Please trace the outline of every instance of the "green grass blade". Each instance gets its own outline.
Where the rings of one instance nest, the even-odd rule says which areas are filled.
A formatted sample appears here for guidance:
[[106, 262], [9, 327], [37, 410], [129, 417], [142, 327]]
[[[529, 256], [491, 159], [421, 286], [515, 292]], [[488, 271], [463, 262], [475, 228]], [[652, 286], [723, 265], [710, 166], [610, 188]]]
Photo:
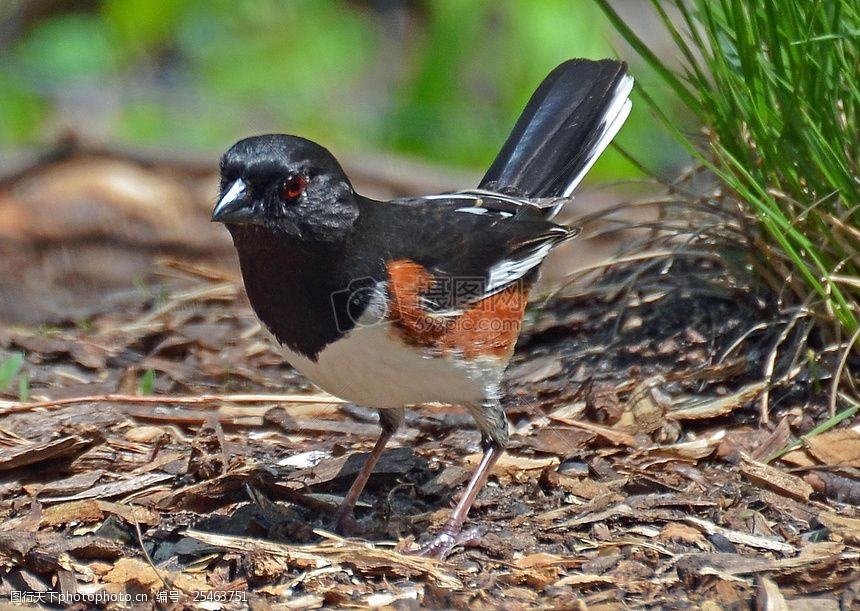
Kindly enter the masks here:
[[155, 374], [154, 369], [148, 369], [141, 376], [139, 384], [139, 395], [144, 396], [149, 396], [154, 394]]
[[22, 367], [24, 362], [24, 357], [23, 353], [15, 353], [1, 364], [0, 365], [0, 390], [4, 390], [8, 388], [11, 383]]
[[607, 0], [594, 0], [609, 20], [621, 33], [627, 41], [636, 51], [660, 76], [691, 109], [695, 112], [699, 105], [697, 99], [678, 76], [665, 65], [632, 30], [614, 10]]

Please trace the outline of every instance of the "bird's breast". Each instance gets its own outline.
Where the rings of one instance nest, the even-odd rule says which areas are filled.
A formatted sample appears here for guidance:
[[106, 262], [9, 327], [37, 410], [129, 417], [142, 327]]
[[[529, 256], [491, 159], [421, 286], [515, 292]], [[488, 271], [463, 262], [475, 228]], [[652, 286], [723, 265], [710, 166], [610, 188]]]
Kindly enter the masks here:
[[340, 398], [366, 406], [377, 408], [393, 408], [425, 403], [440, 403], [456, 405], [479, 405], [484, 399], [498, 396], [500, 380], [508, 358], [489, 356], [467, 359], [451, 354], [444, 356], [404, 343], [390, 322], [366, 326], [357, 326], [345, 336], [326, 346], [314, 360], [285, 346], [282, 350], [288, 362], [321, 389]]

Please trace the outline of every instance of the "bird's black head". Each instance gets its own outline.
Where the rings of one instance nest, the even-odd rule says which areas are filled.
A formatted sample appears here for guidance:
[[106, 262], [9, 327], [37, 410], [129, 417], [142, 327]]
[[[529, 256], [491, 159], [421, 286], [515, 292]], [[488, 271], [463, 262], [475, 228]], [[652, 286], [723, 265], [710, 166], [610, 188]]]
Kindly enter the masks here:
[[219, 201], [213, 211], [212, 220], [225, 223], [234, 235], [261, 227], [280, 234], [286, 234], [303, 239], [331, 241], [343, 235], [354, 223], [358, 215], [358, 209], [353, 188], [336, 159], [323, 147], [300, 137], [285, 135], [262, 135], [241, 140], [228, 150], [221, 160], [221, 189]]

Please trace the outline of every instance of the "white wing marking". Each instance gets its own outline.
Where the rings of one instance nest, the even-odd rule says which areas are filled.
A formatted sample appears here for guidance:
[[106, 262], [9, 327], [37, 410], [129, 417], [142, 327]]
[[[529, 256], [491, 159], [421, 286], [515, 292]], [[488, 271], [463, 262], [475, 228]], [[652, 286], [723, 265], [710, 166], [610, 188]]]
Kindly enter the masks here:
[[633, 88], [634, 78], [630, 75], [626, 75], [617, 86], [612, 100], [604, 113], [601, 121], [603, 132], [588, 153], [588, 157], [581, 169], [573, 178], [563, 193], [563, 197], [569, 197], [587, 173], [621, 128], [628, 116], [632, 106], [629, 96]]
[[453, 192], [449, 193], [445, 193], [421, 196], [413, 199], [434, 200], [441, 200], [460, 199], [474, 201], [480, 201], [481, 198], [473, 194], [465, 192]]
[[461, 208], [455, 209], [455, 212], [467, 213], [479, 215], [490, 213], [499, 215], [504, 218], [509, 218], [515, 215], [510, 212], [498, 210], [489, 210], [489, 209], [476, 206], [471, 207]]
[[547, 241], [526, 252], [521, 257], [514, 259], [508, 259], [501, 261], [490, 268], [485, 294], [490, 295], [496, 292], [503, 287], [521, 278], [532, 269], [541, 263], [556, 243], [552, 241]]

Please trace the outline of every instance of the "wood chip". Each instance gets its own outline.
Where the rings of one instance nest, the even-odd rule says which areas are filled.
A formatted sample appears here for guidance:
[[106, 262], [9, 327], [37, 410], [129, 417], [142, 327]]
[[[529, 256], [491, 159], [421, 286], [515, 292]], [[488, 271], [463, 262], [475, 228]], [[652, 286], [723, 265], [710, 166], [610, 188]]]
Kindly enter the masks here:
[[149, 444], [163, 438], [169, 440], [169, 433], [165, 428], [154, 426], [138, 426], [130, 429], [125, 433], [124, 438], [128, 441], [135, 443]]
[[171, 589], [178, 590], [187, 594], [205, 592], [213, 589], [204, 579], [192, 577], [189, 573], [177, 573], [173, 572], [166, 576], [170, 583], [165, 583], [163, 575], [149, 564], [141, 560], [130, 558], [120, 558], [102, 578], [107, 585], [108, 590], [114, 592], [128, 591], [132, 583], [132, 589], [142, 590], [154, 596], [157, 591]]
[[642, 433], [648, 435], [662, 428], [665, 423], [665, 412], [671, 402], [659, 386], [666, 382], [662, 376], [658, 376], [640, 382], [630, 393], [629, 397], [624, 406], [619, 420], [611, 428], [631, 434]]
[[270, 410], [265, 414], [264, 421], [278, 425], [287, 433], [321, 434], [356, 435], [371, 438], [378, 436], [379, 432], [379, 426], [375, 424], [358, 423], [340, 420], [325, 420], [314, 418], [304, 418], [296, 417], [286, 409], [277, 407]]
[[553, 471], [547, 471], [546, 482], [555, 487], [560, 487], [577, 497], [589, 500], [611, 492], [611, 488], [607, 484], [600, 482], [588, 477], [575, 477]]
[[[787, 607], [791, 611], [839, 611], [844, 608], [835, 596], [816, 596], [812, 597], [804, 597], [800, 598], [794, 597], [786, 599]], [[858, 603], [856, 597], [854, 603]]]
[[764, 463], [757, 461], [742, 453], [741, 457], [740, 472], [750, 481], [779, 493], [798, 500], [808, 501], [814, 490], [812, 486], [799, 477], [792, 475]]
[[562, 365], [560, 360], [554, 356], [534, 359], [515, 368], [515, 374], [520, 382], [534, 383], [539, 382], [557, 375], [562, 372]]
[[564, 418], [554, 414], [548, 416], [553, 420], [560, 422], [569, 426], [576, 427], [593, 433], [614, 445], [632, 447], [636, 447], [639, 445], [633, 436], [627, 433], [610, 428], [581, 421]]
[[752, 451], [750, 455], [753, 460], [763, 461], [783, 449], [789, 441], [791, 436], [791, 430], [789, 425], [788, 418], [783, 418], [768, 437]]
[[664, 456], [694, 461], [704, 458], [712, 454], [719, 445], [722, 439], [722, 430], [709, 437], [697, 439], [690, 441], [668, 445], [662, 445], [642, 450], [642, 453], [651, 456]]
[[0, 471], [9, 470], [45, 461], [77, 454], [88, 446], [94, 440], [84, 438], [76, 435], [72, 435], [45, 442], [29, 443], [7, 451], [0, 458]]
[[737, 409], [742, 408], [761, 394], [767, 387], [767, 382], [758, 382], [746, 386], [734, 393], [724, 396], [690, 399], [682, 404], [676, 403], [676, 408], [667, 413], [667, 418], [678, 420], [694, 420], [718, 418], [726, 415]]
[[312, 565], [316, 568], [333, 564], [346, 565], [361, 573], [376, 575], [380, 570], [390, 571], [407, 577], [421, 576], [444, 588], [463, 588], [461, 581], [446, 570], [445, 564], [437, 560], [416, 556], [405, 555], [365, 543], [342, 539], [326, 533], [330, 539], [319, 545], [290, 545], [243, 537], [237, 537], [190, 530], [182, 533], [186, 536], [211, 545], [245, 554], [267, 554], [281, 558], [286, 566], [294, 566], [297, 562], [301, 568]]
[[570, 557], [566, 558], [553, 554], [540, 552], [527, 555], [517, 559], [513, 563], [517, 570], [504, 577], [504, 582], [510, 584], [524, 584], [535, 590], [540, 590], [557, 581], [563, 567], [582, 564], [580, 559]]
[[841, 537], [847, 542], [856, 544], [860, 544], [860, 519], [844, 516], [831, 512], [823, 512], [817, 516], [819, 522], [834, 533]]
[[604, 585], [616, 585], [620, 582], [617, 578], [609, 575], [600, 575], [575, 573], [566, 576], [554, 583], [553, 587], [573, 586], [576, 588], [583, 588]]
[[789, 608], [784, 597], [781, 593], [778, 586], [771, 580], [766, 577], [759, 577], [756, 581], [757, 585], [756, 602], [756, 611], [789, 611]]
[[101, 498], [105, 499], [143, 491], [152, 486], [174, 479], [173, 475], [166, 473], [148, 473], [136, 477], [96, 486], [85, 491], [72, 495], [45, 498], [40, 500], [46, 503], [51, 502], [61, 502], [94, 498]]
[[709, 535], [720, 534], [733, 543], [745, 545], [751, 547], [770, 550], [786, 554], [792, 554], [797, 551], [794, 547], [786, 543], [721, 527], [716, 525], [709, 521], [692, 516], [687, 516], [684, 520], [688, 523], [700, 528]]
[[45, 496], [57, 496], [70, 495], [90, 489], [104, 474], [104, 471], [100, 469], [93, 469], [95, 470], [82, 472], [69, 477], [42, 484], [25, 485], [24, 488], [26, 492], [32, 496], [42, 495]]
[[[294, 471], [288, 474], [282, 483], [295, 489], [306, 488], [316, 489], [327, 486], [336, 480], [351, 481], [353, 480], [371, 453], [356, 452], [337, 457], [323, 460], [314, 466]], [[389, 447], [384, 450], [373, 472], [372, 478], [403, 476], [422, 461], [409, 447]]]
[[45, 508], [42, 512], [41, 525], [53, 527], [74, 522], [96, 522], [104, 519], [106, 515], [111, 514], [117, 515], [129, 524], [138, 523], [148, 525], [156, 525], [159, 520], [158, 514], [147, 508], [138, 506], [134, 507], [101, 500], [82, 500], [78, 501], [72, 501]]
[[538, 452], [556, 455], [562, 457], [569, 455], [576, 451], [585, 447], [594, 439], [595, 433], [577, 428], [552, 425], [539, 428], [529, 435], [512, 435], [512, 441], [519, 441]]
[[[506, 453], [497, 460], [492, 472], [497, 475], [515, 475], [519, 472], [528, 471], [539, 471], [547, 468], [559, 466], [560, 462], [559, 458], [554, 456], [545, 458], [532, 458]], [[480, 461], [483, 455], [475, 453], [464, 457], [464, 464], [471, 466], [476, 466]]]
[[679, 523], [668, 523], [660, 532], [656, 539], [662, 542], [677, 542], [689, 545], [695, 545], [701, 548], [707, 543], [699, 529]]
[[699, 577], [713, 575], [730, 580], [733, 576], [773, 573], [778, 575], [788, 570], [810, 570], [829, 566], [841, 561], [853, 562], [860, 558], [860, 554], [854, 553], [835, 554], [831, 552], [804, 555], [776, 560], [760, 556], [746, 556], [730, 553], [701, 553], [697, 552], [681, 556], [675, 564], [680, 575], [692, 574]]
[[801, 449], [792, 450], [783, 455], [780, 459], [781, 461], [797, 467], [812, 467], [818, 464], [810, 455], [806, 450], [801, 448]]
[[611, 508], [601, 512], [588, 515], [584, 515], [555, 525], [549, 526], [548, 529], [555, 530], [573, 528], [585, 524], [591, 524], [597, 522], [602, 522], [619, 517], [631, 517], [635, 515], [633, 510], [629, 505], [623, 504], [619, 504]]

